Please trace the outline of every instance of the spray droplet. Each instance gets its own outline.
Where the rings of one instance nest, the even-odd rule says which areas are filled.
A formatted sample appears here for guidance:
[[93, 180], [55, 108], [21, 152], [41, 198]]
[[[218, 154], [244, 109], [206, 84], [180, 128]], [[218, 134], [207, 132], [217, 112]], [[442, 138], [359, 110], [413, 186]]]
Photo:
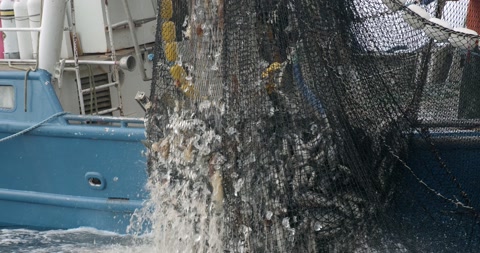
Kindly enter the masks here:
[[201, 240], [201, 236], [202, 235], [198, 234], [196, 235], [194, 240], [196, 241], [194, 242], [199, 242]]
[[282, 221], [282, 225], [286, 228], [290, 228], [289, 219], [288, 217], [284, 218]]
[[323, 229], [323, 227], [321, 223], [317, 221], [318, 222], [315, 222], [314, 226], [314, 230], [317, 231], [319, 231]]
[[271, 220], [272, 216], [273, 216], [273, 212], [269, 211], [267, 211], [265, 217], [267, 220]]
[[235, 190], [234, 195], [237, 196], [240, 191], [243, 186], [244, 181], [242, 180], [244, 179], [240, 179], [234, 184], [234, 188]]

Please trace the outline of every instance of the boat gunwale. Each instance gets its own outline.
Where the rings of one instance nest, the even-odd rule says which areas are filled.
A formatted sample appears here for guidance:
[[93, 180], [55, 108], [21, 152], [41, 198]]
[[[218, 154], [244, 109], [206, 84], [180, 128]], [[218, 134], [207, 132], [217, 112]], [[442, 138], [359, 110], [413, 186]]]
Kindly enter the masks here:
[[[57, 122], [45, 123], [23, 135], [38, 136], [61, 137], [68, 138], [91, 139], [99, 140], [128, 141], [137, 142], [146, 139], [145, 134], [145, 127], [125, 127], [121, 125], [109, 125], [87, 124], [69, 124], [67, 120], [64, 116], [61, 116]], [[6, 135], [15, 134], [35, 125], [35, 123], [29, 122], [23, 122], [12, 120], [0, 120], [0, 133], [5, 133]], [[117, 123], [121, 124], [122, 121], [113, 121], [109, 123]], [[59, 123], [58, 121], [64, 121], [66, 122]]]

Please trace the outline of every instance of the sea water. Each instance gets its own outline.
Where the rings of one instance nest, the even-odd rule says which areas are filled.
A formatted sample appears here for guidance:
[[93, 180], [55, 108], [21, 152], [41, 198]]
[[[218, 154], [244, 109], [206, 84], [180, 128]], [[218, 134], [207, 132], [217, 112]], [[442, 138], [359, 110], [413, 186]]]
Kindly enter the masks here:
[[97, 230], [93, 228], [78, 228], [67, 230], [56, 230], [40, 231], [24, 229], [0, 229], [0, 253], [95, 253], [151, 253], [162, 252], [153, 245], [151, 235], [134, 236], [132, 235], [122, 235], [110, 232]]

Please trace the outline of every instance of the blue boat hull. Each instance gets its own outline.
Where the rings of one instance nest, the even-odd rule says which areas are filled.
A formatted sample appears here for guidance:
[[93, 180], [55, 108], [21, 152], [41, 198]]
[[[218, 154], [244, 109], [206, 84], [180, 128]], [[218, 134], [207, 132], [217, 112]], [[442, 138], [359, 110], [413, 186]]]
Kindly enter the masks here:
[[480, 236], [479, 215], [476, 211], [480, 206], [480, 173], [478, 165], [480, 164], [480, 133], [466, 130], [458, 130], [454, 132], [436, 132], [427, 140], [418, 136], [414, 137], [411, 143], [408, 156], [408, 168], [399, 165], [399, 182], [391, 207], [388, 211], [389, 215], [396, 215], [395, 222], [392, 222], [392, 231], [397, 231], [401, 242], [407, 242], [428, 252], [469, 252], [480, 247]]
[[122, 201], [110, 200], [102, 198], [88, 198], [80, 196], [70, 196], [66, 195], [19, 191], [1, 189], [0, 194], [2, 210], [1, 214], [2, 218], [1, 227], [14, 227], [29, 228], [41, 230], [50, 229], [65, 229], [81, 227], [94, 227], [101, 230], [113, 231], [119, 233], [126, 233], [130, 222], [130, 218], [134, 210], [141, 207], [141, 201]]
[[[16, 103], [13, 109], [0, 111], [0, 172], [0, 226], [17, 227], [27, 227], [41, 229], [65, 229], [86, 226], [126, 234], [132, 212], [142, 207], [142, 203], [148, 196], [145, 186], [147, 181], [146, 158], [142, 153], [145, 148], [141, 142], [145, 137], [142, 120], [93, 116], [89, 117], [70, 115], [62, 115], [62, 109], [51, 86], [49, 73], [39, 71], [29, 76], [30, 87], [27, 92], [27, 111], [23, 109], [25, 91], [23, 85], [24, 73], [0, 73], [1, 82], [14, 86]], [[40, 123], [47, 118], [51, 120]]]
[[[143, 146], [139, 140], [111, 140], [89, 137], [88, 133], [82, 138], [76, 137], [56, 136], [47, 133], [38, 135], [34, 132], [0, 144], [1, 150], [9, 150], [0, 155], [2, 163], [2, 177], [0, 177], [0, 225], [9, 225], [43, 228], [72, 228], [82, 226], [90, 226], [99, 229], [120, 232], [125, 232], [126, 227], [129, 223], [129, 218], [135, 209], [141, 208], [142, 201], [148, 196], [145, 190], [146, 176], [146, 166], [145, 159], [141, 153]], [[80, 133], [86, 133], [77, 127], [63, 126], [40, 127], [38, 132], [44, 131], [51, 132], [61, 132], [73, 128]], [[135, 135], [129, 129], [125, 135]], [[125, 129], [112, 129], [120, 132]], [[99, 180], [92, 183], [92, 178]]]

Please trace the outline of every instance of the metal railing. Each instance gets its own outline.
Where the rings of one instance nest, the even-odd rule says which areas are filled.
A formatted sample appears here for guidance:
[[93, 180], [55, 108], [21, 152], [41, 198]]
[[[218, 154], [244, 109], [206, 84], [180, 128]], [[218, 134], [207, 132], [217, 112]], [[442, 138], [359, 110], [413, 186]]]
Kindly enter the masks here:
[[[147, 77], [145, 68], [143, 62], [141, 52], [134, 29], [136, 24], [143, 24], [156, 19], [152, 17], [133, 21], [127, 1], [123, 1], [124, 8], [127, 19], [121, 22], [115, 24], [111, 24], [107, 0], [102, 0], [104, 7], [104, 12], [107, 23], [109, 38], [111, 57], [111, 61], [99, 60], [80, 60], [78, 53], [78, 38], [75, 23], [75, 15], [74, 0], [68, 0], [71, 4], [67, 8], [66, 15], [68, 23], [68, 28], [72, 36], [74, 60], [70, 60], [64, 59], [60, 60], [59, 65], [54, 74], [59, 81], [59, 86], [61, 86], [64, 71], [75, 71], [77, 90], [79, 99], [80, 113], [86, 115], [83, 94], [93, 91], [95, 89], [100, 89], [112, 87], [116, 88], [118, 96], [118, 106], [98, 112], [97, 114], [106, 114], [117, 110], [123, 115], [122, 97], [120, 87], [120, 81], [119, 68], [125, 69], [132, 71], [138, 61], [140, 70], [143, 81], [152, 80]], [[110, 66], [114, 76], [114, 80], [109, 80], [109, 83], [87, 89], [82, 88], [80, 73], [80, 65], [106, 65]], [[116, 52], [114, 47], [113, 38], [113, 30], [121, 26], [128, 26], [133, 44], [137, 61], [134, 60], [132, 56], [127, 57], [117, 60]], [[12, 65], [27, 65], [38, 66], [39, 58], [34, 59], [0, 59], [0, 64], [7, 64], [12, 68], [19, 68]], [[42, 27], [36, 28], [0, 28], [0, 32], [37, 32], [41, 33]], [[36, 68], [30, 70], [36, 71]]]

